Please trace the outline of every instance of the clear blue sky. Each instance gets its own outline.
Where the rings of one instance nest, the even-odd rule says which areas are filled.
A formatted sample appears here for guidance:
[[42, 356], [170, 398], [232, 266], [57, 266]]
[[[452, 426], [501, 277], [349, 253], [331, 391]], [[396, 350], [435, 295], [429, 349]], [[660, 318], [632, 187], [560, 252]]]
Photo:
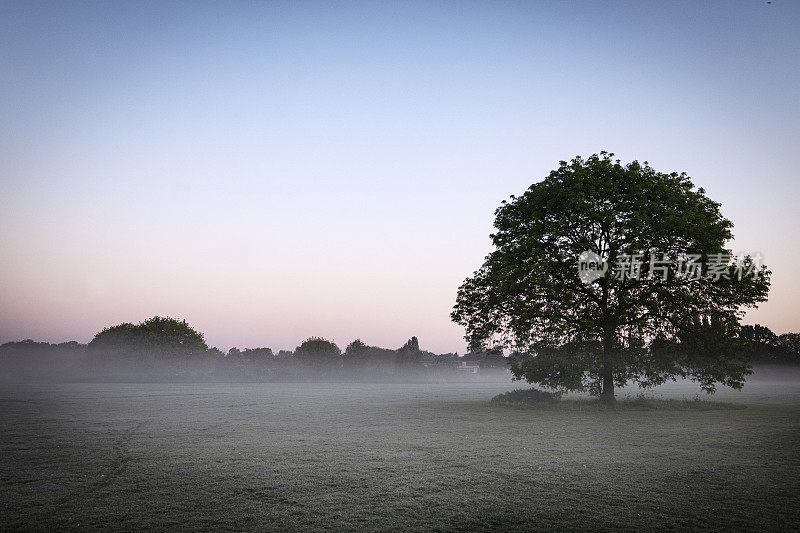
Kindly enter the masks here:
[[748, 317], [781, 332], [800, 329], [800, 217], [797, 210], [800, 174], [800, 3], [777, 0], [740, 2], [401, 2], [327, 3], [1, 2], [0, 16], [0, 342], [25, 338], [87, 341], [104, 326], [159, 314], [186, 318], [216, 346], [292, 348], [312, 334], [332, 338], [342, 347], [358, 336], [370, 344], [397, 347], [414, 334], [427, 349], [463, 352], [462, 331], [448, 320], [458, 284], [479, 266], [488, 250], [493, 211], [502, 200], [542, 178], [563, 159], [608, 149], [624, 160], [647, 160], [659, 171], [686, 171], [718, 201], [735, 225], [735, 250], [761, 251], [774, 274], [770, 301]]

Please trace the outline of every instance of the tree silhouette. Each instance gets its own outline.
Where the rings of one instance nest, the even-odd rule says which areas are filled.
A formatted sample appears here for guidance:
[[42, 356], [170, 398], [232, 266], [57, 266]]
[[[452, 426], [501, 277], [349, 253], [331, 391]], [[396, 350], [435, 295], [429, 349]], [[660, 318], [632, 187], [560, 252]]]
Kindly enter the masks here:
[[[683, 173], [664, 174], [636, 161], [623, 166], [607, 152], [584, 159], [579, 157], [562, 164], [544, 180], [531, 186], [523, 195], [503, 202], [496, 212], [492, 251], [481, 268], [461, 285], [451, 317], [466, 328], [466, 339], [471, 349], [491, 345], [509, 346], [514, 376], [536, 383], [569, 390], [589, 390], [613, 402], [615, 386], [632, 380], [649, 387], [675, 376], [691, 377], [710, 393], [718, 382], [740, 388], [749, 367], [742, 350], [714, 350], [724, 344], [713, 335], [736, 336], [743, 308], [767, 299], [770, 272], [747, 256], [736, 265], [722, 260], [731, 254], [724, 245], [732, 238], [732, 223], [721, 215], [719, 207]], [[688, 346], [696, 353], [703, 346], [702, 357], [687, 356]], [[578, 272], [581, 259], [592, 268]], [[713, 277], [708, 265], [719, 258]], [[707, 264], [705, 271], [687, 267]]]
[[333, 365], [338, 364], [341, 358], [341, 351], [336, 344], [323, 338], [317, 337], [310, 337], [294, 350], [294, 356], [300, 361], [317, 364], [326, 365]]
[[202, 334], [190, 327], [185, 320], [155, 316], [136, 325], [129, 323], [125, 323], [105, 328], [94, 336], [87, 347], [94, 352], [105, 352], [152, 357], [189, 357], [204, 354], [208, 348]]

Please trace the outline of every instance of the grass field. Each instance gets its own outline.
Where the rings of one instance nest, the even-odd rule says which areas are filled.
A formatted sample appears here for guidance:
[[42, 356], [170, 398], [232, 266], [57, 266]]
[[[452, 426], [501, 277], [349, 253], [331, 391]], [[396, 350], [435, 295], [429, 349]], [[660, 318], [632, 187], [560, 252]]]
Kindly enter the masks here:
[[[158, 528], [232, 530], [433, 530], [644, 529], [800, 529], [800, 374], [780, 372], [754, 376], [743, 393], [722, 392], [713, 399], [731, 403], [718, 410], [640, 410], [522, 409], [491, 405], [491, 397], [521, 384], [483, 382], [433, 385], [297, 384], [114, 384], [0, 385], [0, 528], [111, 529]], [[697, 389], [687, 383], [657, 390], [662, 397], [693, 397]]]

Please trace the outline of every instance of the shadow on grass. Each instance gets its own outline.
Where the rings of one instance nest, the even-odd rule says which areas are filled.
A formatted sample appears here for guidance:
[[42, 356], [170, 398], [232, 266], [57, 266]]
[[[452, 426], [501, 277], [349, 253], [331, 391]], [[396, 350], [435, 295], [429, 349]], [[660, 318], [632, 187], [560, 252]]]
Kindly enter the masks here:
[[575, 410], [665, 410], [697, 410], [702, 411], [744, 409], [744, 405], [708, 400], [697, 396], [691, 398], [668, 399], [640, 393], [632, 397], [626, 396], [618, 399], [612, 404], [602, 402], [595, 398], [562, 398], [562, 393], [542, 391], [532, 388], [530, 389], [519, 389], [500, 394], [492, 398], [491, 404], [515, 408], [530, 409]]

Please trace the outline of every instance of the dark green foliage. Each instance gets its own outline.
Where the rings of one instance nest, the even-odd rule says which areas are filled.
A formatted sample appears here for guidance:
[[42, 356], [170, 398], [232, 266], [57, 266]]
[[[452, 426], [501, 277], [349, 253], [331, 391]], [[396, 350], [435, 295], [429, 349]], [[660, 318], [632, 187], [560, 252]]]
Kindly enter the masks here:
[[773, 361], [780, 358], [780, 349], [778, 336], [769, 329], [758, 324], [754, 326], [746, 325], [741, 328], [741, 337], [746, 342], [750, 357], [754, 361]]
[[356, 339], [347, 346], [343, 356], [343, 365], [350, 367], [358, 367], [367, 364], [371, 358], [372, 354], [372, 347], [367, 346], [361, 339]]
[[681, 326], [672, 337], [660, 333], [652, 340], [649, 350], [642, 353], [644, 360], [640, 365], [643, 370], [639, 377], [641, 383], [648, 387], [661, 384], [675, 376], [685, 377], [689, 376], [698, 381], [703, 389], [710, 392], [715, 391], [717, 382], [740, 390], [744, 384], [745, 376], [752, 373], [746, 345], [739, 336], [738, 324], [732, 321], [720, 320], [713, 316], [701, 318], [696, 316], [681, 322]]
[[171, 318], [155, 316], [136, 325], [125, 323], [116, 326], [105, 328], [100, 332], [96, 334], [88, 346], [89, 350], [96, 353], [136, 356], [150, 358], [176, 358], [195, 357], [204, 355], [208, 347], [205, 342], [203, 335], [189, 326], [185, 320], [179, 320]]
[[[188, 327], [185, 322], [156, 317], [136, 325], [129, 323], [109, 327], [98, 333], [88, 346], [72, 342], [59, 344], [37, 343], [31, 340], [0, 345], [0, 380], [97, 381], [232, 381], [255, 382], [305, 380], [346, 380], [389, 381], [414, 379], [437, 380], [459, 379], [463, 376], [456, 371], [458, 354], [434, 354], [419, 348], [419, 341], [414, 337], [398, 350], [370, 346], [360, 340], [352, 341], [343, 355], [333, 342], [312, 336], [293, 352], [281, 349], [276, 356], [269, 347], [241, 349], [232, 346], [226, 353], [215, 347], [206, 348], [201, 335]], [[494, 352], [490, 354], [473, 354], [483, 366], [504, 363], [506, 359]]]
[[301, 361], [317, 364], [330, 365], [337, 365], [341, 359], [341, 351], [335, 343], [319, 337], [310, 337], [294, 350], [294, 357]]
[[414, 336], [407, 343], [397, 350], [395, 357], [396, 364], [407, 369], [420, 367], [422, 365], [423, 357], [423, 353], [419, 347], [418, 339]]
[[757, 324], [753, 326], [748, 325], [741, 328], [741, 337], [745, 345], [751, 360], [758, 363], [771, 363], [800, 364], [800, 333], [786, 333], [778, 336], [767, 327]]
[[[740, 388], [748, 369], [737, 346], [732, 353], [726, 338], [737, 335], [742, 309], [767, 299], [770, 272], [764, 267], [756, 268], [757, 275], [738, 279], [733, 265], [725, 271], [729, 279], [679, 277], [678, 266], [689, 254], [700, 254], [704, 263], [716, 254], [730, 254], [725, 245], [732, 237], [732, 223], [723, 217], [716, 202], [709, 199], [685, 174], [664, 174], [635, 161], [624, 166], [606, 153], [564, 162], [544, 180], [531, 186], [523, 195], [502, 203], [496, 212], [495, 232], [491, 237], [494, 247], [481, 268], [461, 285], [451, 318], [465, 327], [468, 345], [473, 348], [496, 344], [510, 348], [513, 374], [530, 382], [570, 390], [587, 390], [613, 400], [614, 386], [632, 380], [646, 387], [677, 375], [696, 379], [705, 390], [713, 392], [716, 381]], [[578, 275], [578, 256], [585, 251], [593, 252], [612, 265], [625, 256], [641, 253], [642, 269], [638, 279], [617, 279], [610, 274], [585, 284]], [[662, 259], [661, 253], [669, 262], [667, 280], [650, 273], [650, 259]], [[743, 263], [744, 270], [756, 266], [749, 256]]]
[[71, 381], [81, 379], [85, 374], [85, 364], [86, 346], [73, 341], [56, 344], [35, 341], [28, 339], [18, 342], [11, 342], [0, 345], [0, 379], [7, 379], [25, 381], [50, 380], [58, 380]]
[[364, 369], [369, 368], [374, 370], [380, 367], [385, 367], [394, 361], [395, 350], [366, 345], [363, 341], [357, 339], [348, 345], [343, 356], [343, 365], [347, 368], [353, 369], [358, 368]]
[[271, 348], [265, 347], [260, 348], [246, 349], [240, 354], [245, 358], [253, 362], [263, 362], [268, 363], [275, 357]]
[[368, 346], [360, 339], [356, 339], [349, 344], [346, 348], [345, 353], [344, 352], [345, 357], [359, 357], [368, 350]]
[[587, 372], [593, 375], [599, 375], [599, 362], [601, 357], [602, 347], [599, 341], [581, 341], [573, 340], [559, 344], [544, 342], [532, 343], [531, 352], [536, 353], [535, 357], [530, 356], [530, 352], [515, 352], [509, 358], [509, 364], [513, 375], [519, 379], [523, 377], [532, 383], [537, 383], [548, 388], [576, 391], [587, 387], [596, 395], [599, 391], [599, 385], [597, 380], [591, 381], [587, 380]]
[[533, 388], [528, 389], [518, 389], [497, 395], [492, 398], [491, 402], [498, 404], [515, 405], [538, 406], [545, 406], [554, 404], [560, 401], [562, 394], [559, 392], [553, 392], [543, 391]]
[[224, 357], [230, 361], [239, 362], [245, 362], [252, 365], [269, 364], [275, 360], [276, 358], [271, 348], [266, 347], [241, 350], [233, 346]]
[[274, 356], [270, 348], [259, 348], [240, 350], [234, 346], [225, 355], [215, 349], [214, 357], [216, 364], [213, 373], [215, 377], [243, 381], [261, 381], [273, 379], [277, 370], [276, 366], [280, 366], [283, 361]]
[[20, 357], [36, 357], [45, 354], [56, 353], [79, 352], [85, 350], [86, 346], [74, 341], [53, 344], [45, 342], [37, 342], [30, 339], [26, 339], [22, 341], [5, 343], [0, 346], [3, 358]]
[[782, 361], [785, 362], [795, 364], [800, 364], [800, 334], [796, 333], [785, 333], [778, 336], [779, 345], [781, 348], [781, 353]]
[[[584, 387], [585, 370], [595, 365], [602, 347], [597, 340], [580, 341], [576, 339], [562, 345], [539, 344], [535, 347], [537, 358], [515, 353], [506, 359], [499, 346], [466, 354], [462, 358], [453, 353], [436, 354], [420, 349], [418, 340], [414, 337], [398, 350], [370, 346], [358, 339], [350, 343], [340, 358], [334, 343], [313, 337], [303, 344], [296, 358], [292, 351], [280, 350], [277, 355], [268, 347], [243, 349], [231, 348], [226, 354], [213, 346], [190, 357], [168, 357], [169, 351], [158, 351], [140, 342], [139, 325], [123, 324], [105, 329], [97, 335], [91, 349], [74, 341], [57, 344], [27, 340], [0, 345], [0, 380], [45, 381], [239, 381], [250, 382], [344, 379], [389, 381], [415, 379], [440, 381], [461, 380], [470, 376], [455, 369], [460, 360], [478, 364], [481, 375], [504, 373], [510, 366], [517, 375], [524, 375], [549, 388], [570, 389]], [[780, 364], [799, 364], [800, 334], [789, 333], [778, 336], [762, 326], [743, 326], [738, 337], [723, 324], [695, 317], [675, 338], [656, 336], [646, 350], [629, 338], [627, 353], [646, 359], [647, 372], [638, 377], [649, 386], [659, 385], [674, 375], [681, 375], [685, 368], [694, 368], [695, 377], [710, 388], [717, 382], [738, 386], [716, 367], [716, 352], [724, 351], [729, 355], [723, 370], [736, 361], [746, 373], [753, 346], [753, 331], [757, 332], [763, 346], [755, 350], [753, 361]], [[597, 392], [600, 384], [596, 382], [585, 385], [587, 389]], [[142, 324], [159, 323], [151, 320]]]

